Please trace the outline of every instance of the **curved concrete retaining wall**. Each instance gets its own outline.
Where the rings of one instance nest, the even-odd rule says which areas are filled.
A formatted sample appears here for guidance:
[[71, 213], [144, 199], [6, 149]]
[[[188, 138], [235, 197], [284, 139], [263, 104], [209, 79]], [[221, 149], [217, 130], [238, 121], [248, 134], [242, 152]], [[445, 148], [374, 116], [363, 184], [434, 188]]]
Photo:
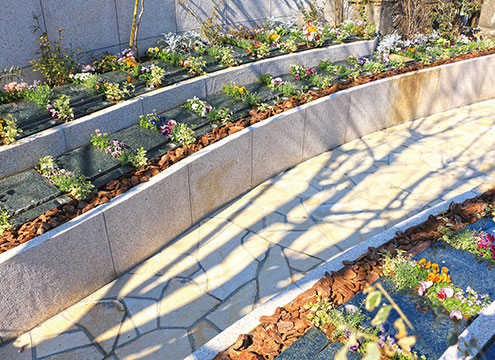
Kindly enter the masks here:
[[91, 211], [72, 221], [12, 250], [0, 255], [0, 310], [0, 335], [4, 341], [28, 330], [102, 286], [110, 280], [154, 253], [209, 213], [267, 179], [303, 161], [360, 136], [423, 116], [495, 97], [495, 55], [491, 55], [381, 80], [346, 90], [304, 105], [259, 123], [207, 147], [108, 203]]
[[299, 63], [315, 67], [322, 59], [329, 59], [333, 61], [345, 60], [350, 55], [369, 55], [375, 50], [376, 40], [369, 40], [320, 48], [263, 60], [227, 69], [192, 79], [150, 92], [94, 113], [88, 115], [67, 124], [63, 124], [18, 141], [12, 145], [0, 147], [0, 179], [35, 166], [41, 157], [49, 155], [56, 157], [76, 148], [89, 143], [91, 133], [98, 128], [103, 132], [112, 133], [126, 128], [139, 122], [139, 116], [154, 111], [163, 112], [184, 103], [189, 98], [196, 96], [201, 98], [222, 91], [224, 84], [233, 81], [240, 83], [254, 82], [260, 76], [268, 72], [275, 74], [284, 73], [288, 71], [290, 64]]

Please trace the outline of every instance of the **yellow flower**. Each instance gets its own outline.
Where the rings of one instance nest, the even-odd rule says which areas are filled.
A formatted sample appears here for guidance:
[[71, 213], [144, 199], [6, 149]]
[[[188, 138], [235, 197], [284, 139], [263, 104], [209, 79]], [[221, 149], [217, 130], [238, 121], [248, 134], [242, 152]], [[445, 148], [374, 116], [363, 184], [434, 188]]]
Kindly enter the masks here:
[[440, 269], [439, 270], [439, 265], [435, 263], [434, 263], [431, 265], [434, 272], [437, 273], [438, 273]]
[[449, 271], [450, 270], [446, 267], [442, 267], [442, 272], [443, 274], [447, 274]]
[[317, 30], [315, 26], [310, 26], [307, 28], [308, 32], [316, 32]]
[[431, 261], [427, 261], [429, 262], [425, 264], [427, 265], [423, 266], [426, 268], [424, 269], [429, 269], [431, 266]]
[[423, 265], [423, 267], [426, 263], [426, 259], [424, 258], [422, 258], [422, 259], [418, 261], [419, 266], [420, 265]]

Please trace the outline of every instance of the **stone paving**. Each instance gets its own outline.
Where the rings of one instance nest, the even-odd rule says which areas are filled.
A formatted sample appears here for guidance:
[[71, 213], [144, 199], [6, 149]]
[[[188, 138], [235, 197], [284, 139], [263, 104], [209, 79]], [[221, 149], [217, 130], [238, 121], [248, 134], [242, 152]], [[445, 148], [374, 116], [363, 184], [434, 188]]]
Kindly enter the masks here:
[[492, 149], [495, 136], [495, 99], [418, 120], [366, 136], [309, 160], [265, 182], [206, 218], [152, 257], [85, 299], [8, 344], [0, 348], [0, 359], [112, 359], [182, 359], [240, 318], [325, 261], [405, 219], [443, 200], [472, 189], [495, 175], [495, 155]]

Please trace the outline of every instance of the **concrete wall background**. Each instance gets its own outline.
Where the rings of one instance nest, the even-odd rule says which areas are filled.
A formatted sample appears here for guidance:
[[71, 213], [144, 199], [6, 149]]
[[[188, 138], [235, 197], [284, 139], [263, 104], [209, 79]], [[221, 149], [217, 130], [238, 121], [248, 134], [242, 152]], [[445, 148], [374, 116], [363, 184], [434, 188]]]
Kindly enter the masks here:
[[[36, 58], [38, 47], [35, 43], [39, 36], [34, 30], [35, 21], [33, 15], [39, 16], [42, 29], [47, 31], [52, 42], [57, 39], [59, 27], [63, 29], [63, 43], [88, 53], [119, 52], [127, 47], [130, 33], [134, 0], [0, 0], [1, 17], [0, 28], [0, 67], [21, 66], [26, 80], [32, 80], [33, 76], [29, 61]], [[183, 32], [201, 27], [194, 17], [190, 14], [175, 0], [145, 0], [145, 8], [138, 37], [140, 50], [156, 44], [162, 33], [171, 32]], [[301, 9], [308, 6], [311, 0], [218, 0], [221, 4], [219, 11], [224, 25], [251, 25], [264, 22], [269, 17], [287, 17], [291, 15], [301, 15]], [[212, 0], [187, 0], [190, 7], [203, 19], [211, 14], [213, 5]], [[323, 6], [328, 19], [333, 22], [333, 0], [317, 0]], [[350, 15], [350, 7], [346, 1], [344, 16]]]

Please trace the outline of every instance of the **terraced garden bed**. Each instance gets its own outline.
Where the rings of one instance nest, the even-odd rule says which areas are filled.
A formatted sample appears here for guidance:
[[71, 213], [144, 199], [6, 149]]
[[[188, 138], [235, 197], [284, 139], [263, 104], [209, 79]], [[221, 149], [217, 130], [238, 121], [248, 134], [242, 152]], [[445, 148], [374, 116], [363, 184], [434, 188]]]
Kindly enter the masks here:
[[[495, 293], [490, 279], [495, 267], [493, 259], [481, 255], [492, 245], [495, 228], [492, 211], [495, 199], [495, 190], [491, 189], [480, 196], [466, 200], [459, 204], [452, 203], [447, 211], [429, 217], [425, 222], [407, 229], [377, 248], [370, 247], [367, 252], [353, 261], [344, 261], [342, 269], [328, 273], [309, 289], [300, 294], [289, 304], [277, 308], [273, 314], [259, 318], [260, 324], [251, 333], [239, 336], [234, 345], [217, 355], [214, 359], [321, 359], [338, 358], [361, 359], [367, 354], [369, 358], [414, 359], [453, 359], [491, 353], [490, 339], [494, 334], [486, 320], [492, 312]], [[464, 250], [453, 248], [450, 244], [463, 244]], [[464, 353], [457, 352], [457, 347], [448, 348], [459, 341], [459, 347]], [[194, 359], [206, 359], [199, 350]]]

